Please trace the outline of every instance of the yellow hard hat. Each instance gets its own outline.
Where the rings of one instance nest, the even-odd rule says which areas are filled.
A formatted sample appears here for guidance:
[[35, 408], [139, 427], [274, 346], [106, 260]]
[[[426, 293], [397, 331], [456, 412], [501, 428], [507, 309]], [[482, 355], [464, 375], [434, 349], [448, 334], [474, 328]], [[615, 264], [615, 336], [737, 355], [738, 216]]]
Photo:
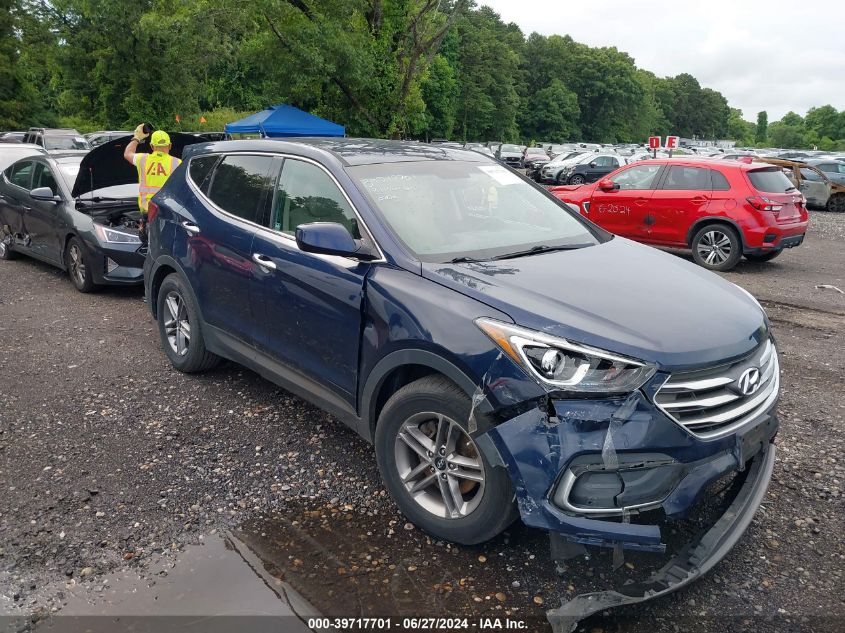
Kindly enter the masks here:
[[154, 147], [167, 146], [171, 144], [170, 138], [168, 134], [162, 130], [158, 130], [152, 133], [150, 143]]

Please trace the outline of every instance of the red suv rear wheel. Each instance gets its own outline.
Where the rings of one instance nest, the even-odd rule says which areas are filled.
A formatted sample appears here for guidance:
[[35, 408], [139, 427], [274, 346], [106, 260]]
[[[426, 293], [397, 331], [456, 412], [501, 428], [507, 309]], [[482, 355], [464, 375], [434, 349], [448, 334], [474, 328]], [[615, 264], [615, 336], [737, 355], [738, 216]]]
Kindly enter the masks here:
[[719, 271], [726, 271], [735, 267], [742, 257], [742, 243], [735, 229], [725, 224], [715, 223], [706, 225], [696, 232], [691, 242], [693, 257], [696, 263], [710, 270]]

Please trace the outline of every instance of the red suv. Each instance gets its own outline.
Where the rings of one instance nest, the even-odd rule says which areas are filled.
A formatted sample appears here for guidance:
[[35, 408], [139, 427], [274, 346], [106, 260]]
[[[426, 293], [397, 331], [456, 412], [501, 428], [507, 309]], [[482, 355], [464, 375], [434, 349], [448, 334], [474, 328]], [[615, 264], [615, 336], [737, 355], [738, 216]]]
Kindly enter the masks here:
[[776, 258], [784, 249], [801, 245], [808, 225], [808, 216], [804, 198], [778, 166], [724, 161], [670, 159], [651, 159], [637, 162], [619, 169], [591, 185], [552, 187], [551, 192], [562, 201], [576, 205], [581, 213], [608, 231], [638, 241], [659, 246], [689, 248], [698, 264], [711, 270], [724, 271], [733, 268], [743, 256], [752, 261], [763, 262]]

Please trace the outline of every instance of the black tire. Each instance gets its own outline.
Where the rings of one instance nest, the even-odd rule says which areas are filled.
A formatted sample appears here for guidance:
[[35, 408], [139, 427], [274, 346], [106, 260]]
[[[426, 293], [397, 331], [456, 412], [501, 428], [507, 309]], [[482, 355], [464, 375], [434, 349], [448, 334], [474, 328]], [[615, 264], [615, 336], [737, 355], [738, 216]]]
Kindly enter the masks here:
[[761, 263], [770, 261], [776, 258], [781, 254], [783, 249], [778, 249], [762, 254], [746, 254], [745, 257], [748, 261]]
[[[204, 344], [201, 322], [198, 315], [198, 311], [191, 294], [187, 290], [178, 274], [172, 272], [161, 284], [157, 298], [157, 319], [162, 348], [174, 367], [183, 373], [196, 373], [211, 369], [220, 362], [220, 357], [207, 350]], [[171, 334], [175, 340], [171, 342]], [[187, 322], [188, 330], [184, 327]], [[175, 309], [175, 316], [171, 310]]]
[[10, 235], [5, 235], [0, 238], [0, 260], [7, 261], [15, 259], [18, 257], [18, 253], [12, 250], [12, 241]]
[[694, 235], [690, 245], [694, 261], [699, 265], [710, 270], [723, 272], [734, 268], [742, 257], [742, 243], [735, 229], [725, 224], [716, 223], [703, 226]]
[[[424, 417], [430, 413], [444, 416], [456, 423], [455, 434], [463, 443], [469, 438], [466, 427], [471, 408], [471, 399], [452, 382], [440, 375], [432, 375], [420, 379], [401, 388], [388, 400], [379, 417], [375, 435], [375, 447], [378, 465], [385, 485], [402, 512], [411, 522], [435, 537], [466, 545], [482, 543], [498, 535], [518, 517], [510, 476], [503, 467], [493, 467], [471, 441], [470, 453], [475, 461], [482, 465], [483, 483], [461, 482], [477, 487], [470, 503], [475, 506], [463, 516], [449, 518], [435, 514], [415, 499], [402, 481], [398, 455], [407, 448], [398, 437], [414, 417]], [[435, 501], [440, 494], [438, 477], [445, 479], [444, 474], [455, 472], [441, 463], [442, 472], [432, 466], [419, 477], [434, 475], [434, 483], [418, 492], [417, 497], [422, 496]], [[416, 466], [422, 465], [423, 459], [419, 457]], [[472, 487], [468, 492], [464, 494], [473, 495]], [[457, 447], [451, 455], [459, 453]]]
[[88, 293], [95, 289], [95, 285], [91, 268], [92, 264], [80, 240], [76, 237], [72, 237], [68, 242], [65, 251], [65, 263], [68, 274], [72, 283], [77, 290], [82, 293]]
[[833, 194], [829, 199], [826, 206], [827, 210], [831, 212], [845, 213], [845, 194]]
[[582, 185], [586, 183], [586, 177], [581, 174], [573, 174], [568, 180], [568, 184], [573, 185]]

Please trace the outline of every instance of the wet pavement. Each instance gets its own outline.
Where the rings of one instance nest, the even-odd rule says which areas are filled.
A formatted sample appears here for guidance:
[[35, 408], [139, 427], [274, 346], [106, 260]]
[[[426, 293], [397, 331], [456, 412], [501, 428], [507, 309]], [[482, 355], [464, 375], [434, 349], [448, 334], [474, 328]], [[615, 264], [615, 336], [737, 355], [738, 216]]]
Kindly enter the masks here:
[[[282, 630], [293, 633], [311, 631], [306, 625], [307, 617], [316, 615], [316, 611], [290, 585], [266, 572], [263, 563], [241, 542], [230, 535], [211, 534], [202, 537], [200, 543], [189, 546], [173, 557], [160, 556], [140, 573], [138, 569], [120, 569], [98, 578], [96, 583], [77, 582], [74, 578], [60, 584], [64, 605], [60, 612], [38, 621], [32, 630], [47, 633], [110, 633], [116, 630], [147, 631], [176, 631], [204, 633], [229, 632], [236, 626], [238, 633], [262, 633], [269, 630]], [[24, 619], [9, 619], [5, 623], [9, 631], [26, 630]]]

